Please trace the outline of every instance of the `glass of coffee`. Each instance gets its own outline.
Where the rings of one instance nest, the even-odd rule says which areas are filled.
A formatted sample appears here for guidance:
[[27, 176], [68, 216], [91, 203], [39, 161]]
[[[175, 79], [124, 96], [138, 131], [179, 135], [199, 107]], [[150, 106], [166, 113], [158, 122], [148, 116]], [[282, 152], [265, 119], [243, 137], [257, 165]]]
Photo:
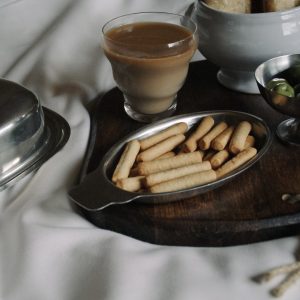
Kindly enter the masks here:
[[188, 70], [189, 63], [197, 47], [197, 39], [196, 34], [197, 26], [189, 17], [175, 14], [160, 12], [142, 12], [121, 16], [111, 20], [104, 25], [102, 29], [103, 37], [103, 46], [105, 54], [111, 64], [114, 78], [119, 88], [123, 93], [124, 97], [124, 107], [127, 114], [132, 118], [138, 121], [145, 122], [152, 122], [170, 116], [175, 112], [177, 104], [177, 93], [184, 83]]

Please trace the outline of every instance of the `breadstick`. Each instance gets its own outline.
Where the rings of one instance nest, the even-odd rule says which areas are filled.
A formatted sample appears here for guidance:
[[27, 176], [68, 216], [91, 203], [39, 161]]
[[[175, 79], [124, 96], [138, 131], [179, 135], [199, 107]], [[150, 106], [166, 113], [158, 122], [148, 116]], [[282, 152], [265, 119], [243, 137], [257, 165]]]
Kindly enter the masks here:
[[252, 147], [248, 147], [248, 148], [244, 150], [238, 154], [219, 168], [219, 169], [216, 170], [217, 176], [219, 178], [220, 178], [232, 171], [236, 169], [243, 164], [249, 160], [256, 155], [257, 151], [258, 150]]
[[143, 176], [135, 176], [137, 177], [132, 177], [121, 179], [118, 180], [116, 184], [119, 187], [124, 190], [132, 192], [135, 192], [141, 189], [142, 187], [142, 179], [145, 177]]
[[[171, 151], [169, 152], [168, 152], [162, 155], [155, 159], [156, 160], [157, 160], [173, 157], [175, 156], [175, 153]], [[131, 169], [130, 172], [129, 176], [132, 177], [138, 176], [138, 171], [137, 167], [135, 167]]]
[[218, 124], [210, 131], [203, 137], [199, 140], [198, 145], [198, 147], [202, 150], [206, 150], [210, 148], [211, 141], [227, 128], [229, 126], [224, 122], [222, 122]]
[[203, 162], [186, 166], [185, 166], [178, 168], [151, 174], [145, 177], [143, 183], [144, 181], [145, 186], [149, 187], [162, 182], [187, 175], [211, 169], [211, 165], [210, 162], [206, 161], [207, 162]]
[[243, 150], [244, 148], [245, 143], [246, 139], [250, 132], [252, 127], [250, 123], [246, 121], [241, 121], [243, 122], [240, 122], [234, 131], [231, 138], [229, 145], [229, 149], [231, 153], [236, 154]]
[[184, 133], [187, 131], [188, 127], [186, 123], [183, 122], [173, 125], [162, 131], [147, 138], [143, 139], [139, 141], [141, 146], [141, 150], [143, 151], [160, 142], [170, 137], [175, 135]]
[[261, 274], [255, 278], [260, 283], [267, 282], [269, 281], [278, 275], [295, 271], [295, 270], [300, 269], [300, 261], [299, 261], [288, 264], [277, 267], [276, 267], [270, 270], [265, 273]]
[[112, 181], [115, 182], [119, 179], [127, 178], [138, 154], [140, 149], [140, 145], [138, 141], [137, 140], [133, 140], [129, 142], [128, 142], [123, 153], [122, 154], [114, 172], [112, 177]]
[[202, 150], [197, 150], [201, 155], [202, 157], [202, 161], [204, 157], [206, 153], [206, 152]]
[[151, 187], [150, 187], [149, 191], [154, 193], [169, 192], [190, 188], [202, 185], [213, 181], [217, 179], [215, 170], [206, 170], [208, 171], [204, 171], [184, 176], [167, 181], [157, 184]]
[[198, 151], [194, 151], [196, 152], [181, 154], [174, 157], [158, 160], [143, 162], [139, 163], [137, 167], [138, 173], [140, 175], [147, 175], [158, 172], [167, 170], [197, 163], [202, 162], [202, 156], [200, 152]]
[[293, 285], [300, 277], [300, 269], [297, 269], [289, 274], [288, 277], [283, 280], [277, 287], [272, 289], [271, 292], [271, 294], [275, 297], [279, 297], [283, 295], [289, 287]]
[[234, 127], [232, 126], [230, 126], [218, 135], [217, 137], [212, 140], [211, 144], [211, 148], [215, 150], [220, 151], [224, 149], [229, 141], [234, 130]]
[[170, 151], [162, 155], [155, 159], [158, 159], [156, 160], [168, 158], [170, 157], [174, 157], [175, 155], [176, 154], [172, 151]]
[[178, 145], [182, 142], [184, 141], [185, 137], [183, 134], [177, 134], [179, 135], [172, 136], [168, 138], [140, 153], [137, 157], [137, 161], [149, 161], [153, 160], [166, 153], [172, 150]]
[[245, 149], [249, 147], [253, 147], [255, 144], [255, 140], [254, 136], [250, 135], [248, 135], [245, 142], [244, 146], [244, 150]]
[[197, 141], [201, 138], [212, 128], [214, 124], [214, 120], [212, 117], [208, 116], [206, 117], [204, 117], [197, 128], [186, 141], [184, 144], [183, 149], [184, 152], [192, 152], [196, 150], [197, 148]]
[[211, 149], [207, 151], [205, 153], [204, 151], [203, 157], [203, 161], [210, 161], [210, 160], [217, 152], [214, 150]]
[[228, 159], [230, 155], [228, 151], [225, 149], [223, 149], [215, 154], [210, 160], [211, 164], [213, 169], [215, 169], [219, 167]]

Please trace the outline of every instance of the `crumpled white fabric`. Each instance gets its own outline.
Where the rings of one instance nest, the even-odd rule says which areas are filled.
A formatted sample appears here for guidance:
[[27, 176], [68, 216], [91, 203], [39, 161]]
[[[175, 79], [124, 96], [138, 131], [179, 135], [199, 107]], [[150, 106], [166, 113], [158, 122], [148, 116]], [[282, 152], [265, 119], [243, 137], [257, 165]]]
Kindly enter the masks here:
[[[1, 74], [7, 78], [22, 83], [36, 93], [43, 105], [61, 114], [70, 124], [72, 131], [71, 136], [66, 146], [48, 161], [37, 171], [28, 175], [12, 187], [0, 192], [0, 300], [99, 300], [112, 300], [121, 299], [140, 300], [171, 299], [175, 300], [214, 299], [271, 299], [268, 291], [280, 278], [262, 287], [252, 281], [251, 277], [270, 268], [295, 261], [294, 252], [298, 246], [298, 238], [289, 238], [243, 246], [221, 248], [171, 247], [153, 245], [136, 240], [123, 235], [95, 227], [72, 210], [67, 197], [67, 192], [77, 178], [88, 141], [90, 121], [85, 107], [89, 101], [98, 94], [104, 93], [114, 86], [110, 67], [100, 48], [100, 28], [108, 19], [125, 13], [150, 10], [182, 13], [192, 1], [166, 0], [81, 0], [29, 0], [25, 1], [4, 1], [0, 7], [0, 69]], [[298, 284], [285, 294], [283, 299], [299, 299], [300, 284]]]

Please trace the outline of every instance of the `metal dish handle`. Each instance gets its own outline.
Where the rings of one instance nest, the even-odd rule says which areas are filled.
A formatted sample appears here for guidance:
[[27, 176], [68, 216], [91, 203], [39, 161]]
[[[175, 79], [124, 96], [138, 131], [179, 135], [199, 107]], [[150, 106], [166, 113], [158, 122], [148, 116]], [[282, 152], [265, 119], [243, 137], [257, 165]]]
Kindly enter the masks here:
[[122, 204], [129, 203], [139, 198], [140, 194], [133, 193], [122, 190], [115, 186], [112, 182], [108, 181], [106, 177], [102, 174], [99, 168], [97, 170], [87, 175], [81, 183], [73, 188], [69, 192], [69, 198], [77, 204], [87, 210], [92, 211], [98, 211], [103, 209], [111, 205]]

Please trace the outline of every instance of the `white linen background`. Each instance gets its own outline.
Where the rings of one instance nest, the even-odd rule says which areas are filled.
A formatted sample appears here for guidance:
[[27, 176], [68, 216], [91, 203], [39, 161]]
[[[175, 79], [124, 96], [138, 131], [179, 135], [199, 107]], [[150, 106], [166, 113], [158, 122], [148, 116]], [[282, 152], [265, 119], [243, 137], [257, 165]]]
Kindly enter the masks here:
[[[139, 11], [164, 11], [183, 13], [192, 1], [168, 0], [80, 0], [39, 0], [1, 1], [0, 6], [0, 74], [8, 79], [22, 83], [36, 93], [44, 106], [56, 111], [67, 119], [72, 129], [70, 140], [62, 150], [48, 161], [36, 172], [27, 176], [15, 185], [0, 193], [0, 300], [64, 300], [99, 299], [104, 300], [127, 299], [133, 300], [178, 299], [190, 300], [195, 299], [272, 299], [268, 292], [282, 277], [264, 285], [258, 285], [251, 280], [252, 276], [276, 266], [293, 262], [298, 244], [298, 238], [288, 238], [249, 245], [223, 248], [169, 247], [149, 244], [112, 232], [97, 228], [71, 210], [67, 197], [67, 190], [75, 182], [86, 149], [89, 131], [89, 118], [85, 106], [95, 95], [105, 92], [114, 86], [110, 67], [99, 46], [100, 29], [105, 21], [121, 14]], [[286, 293], [282, 299], [299, 299], [300, 283]]]

